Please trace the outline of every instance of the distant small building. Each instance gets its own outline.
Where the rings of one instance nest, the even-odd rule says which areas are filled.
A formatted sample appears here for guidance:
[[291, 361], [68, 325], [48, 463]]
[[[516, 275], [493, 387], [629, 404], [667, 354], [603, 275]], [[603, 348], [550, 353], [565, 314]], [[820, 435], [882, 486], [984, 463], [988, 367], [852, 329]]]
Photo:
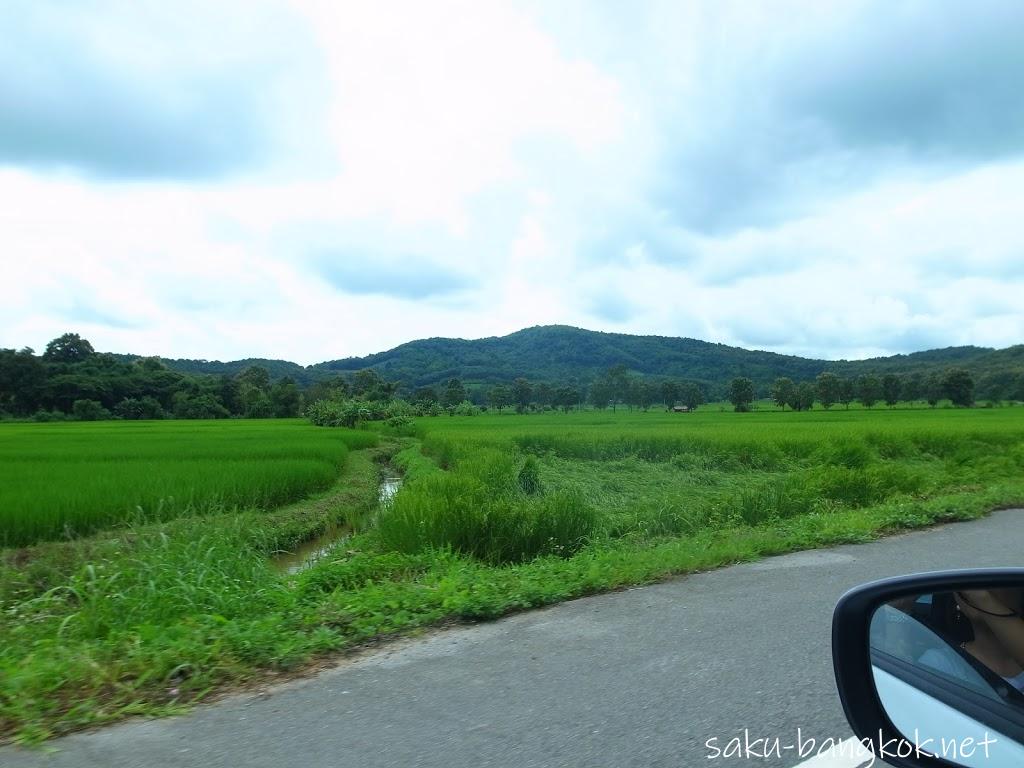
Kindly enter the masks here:
[[682, 405], [677, 405], [672, 407], [672, 412], [679, 413], [687, 413], [691, 410], [688, 406]]

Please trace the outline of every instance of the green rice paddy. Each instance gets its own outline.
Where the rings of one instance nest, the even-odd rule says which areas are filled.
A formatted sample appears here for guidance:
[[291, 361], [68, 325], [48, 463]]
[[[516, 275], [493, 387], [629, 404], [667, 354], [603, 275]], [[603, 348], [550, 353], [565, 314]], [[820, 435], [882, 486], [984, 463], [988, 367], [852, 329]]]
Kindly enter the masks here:
[[[0, 739], [31, 741], [136, 714], [171, 714], [215, 691], [274, 674], [293, 674], [324, 655], [445, 621], [483, 619], [587, 594], [798, 549], [865, 541], [896, 530], [976, 517], [1000, 506], [1024, 506], [1024, 408], [831, 410], [796, 413], [762, 409], [745, 415], [711, 406], [692, 414], [625, 411], [421, 418], [409, 426], [372, 431], [314, 427], [298, 421], [0, 424], [0, 603]], [[271, 556], [343, 524], [358, 531], [298, 575], [275, 570]], [[406, 482], [390, 504], [375, 508], [383, 461], [402, 469]]]
[[300, 420], [218, 421], [99, 422], [0, 425], [0, 546], [23, 545], [46, 539], [75, 537], [129, 520], [158, 520], [221, 509], [256, 507], [271, 508], [327, 488], [335, 482], [350, 447], [365, 447], [376, 442], [374, 434], [317, 429]]

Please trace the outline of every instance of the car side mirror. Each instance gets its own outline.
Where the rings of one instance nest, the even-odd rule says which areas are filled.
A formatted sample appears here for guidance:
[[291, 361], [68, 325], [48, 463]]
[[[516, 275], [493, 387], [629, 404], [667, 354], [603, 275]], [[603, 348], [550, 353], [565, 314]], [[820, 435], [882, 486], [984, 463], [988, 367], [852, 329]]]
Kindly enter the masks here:
[[842, 596], [834, 611], [832, 640], [835, 677], [845, 713], [856, 736], [879, 759], [896, 766], [961, 766], [965, 768], [1006, 768], [1024, 765], [1024, 569], [983, 569], [929, 573], [884, 580], [861, 586]]

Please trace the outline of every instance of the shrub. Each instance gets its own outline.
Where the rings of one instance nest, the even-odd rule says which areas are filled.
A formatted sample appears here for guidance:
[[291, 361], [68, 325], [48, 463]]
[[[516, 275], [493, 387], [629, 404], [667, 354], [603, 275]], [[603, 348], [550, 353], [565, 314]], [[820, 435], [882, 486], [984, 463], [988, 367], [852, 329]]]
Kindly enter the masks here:
[[32, 416], [34, 421], [39, 422], [45, 422], [64, 421], [68, 418], [66, 414], [58, 410], [48, 411], [41, 409]]
[[363, 419], [367, 418], [371, 415], [368, 410], [355, 400], [318, 400], [308, 406], [306, 410], [306, 416], [314, 425], [329, 427], [344, 427], [353, 428]]
[[99, 402], [89, 399], [80, 399], [73, 402], [72, 411], [74, 418], [81, 421], [92, 421], [110, 419], [112, 414]]
[[125, 398], [114, 407], [114, 414], [124, 419], [135, 420], [142, 420], [163, 419], [166, 415], [162, 406], [154, 397], [146, 396], [139, 399], [133, 398]]
[[451, 407], [449, 410], [450, 415], [463, 416], [474, 416], [478, 415], [482, 412], [481, 408], [477, 407], [467, 400], [465, 400], [456, 405]]
[[185, 419], [207, 419], [228, 418], [231, 414], [216, 397], [210, 394], [196, 395], [185, 392], [179, 392], [174, 394], [174, 414], [176, 418]]

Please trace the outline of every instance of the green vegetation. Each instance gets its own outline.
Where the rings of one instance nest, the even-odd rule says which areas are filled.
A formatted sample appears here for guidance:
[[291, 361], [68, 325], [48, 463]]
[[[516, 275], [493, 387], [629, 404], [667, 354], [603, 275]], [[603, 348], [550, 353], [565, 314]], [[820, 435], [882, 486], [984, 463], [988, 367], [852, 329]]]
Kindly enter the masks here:
[[268, 371], [260, 366], [250, 366], [232, 376], [198, 376], [171, 370], [158, 358], [135, 358], [95, 352], [89, 341], [73, 333], [67, 333], [49, 342], [44, 353], [38, 357], [30, 347], [20, 350], [0, 349], [0, 416], [31, 417], [36, 421], [94, 421], [114, 418], [131, 420], [175, 418], [182, 419], [210, 419], [243, 416], [250, 418], [293, 417], [299, 414], [303, 396], [294, 381], [286, 377], [273, 382]]
[[[352, 400], [357, 409], [400, 397], [423, 416], [475, 406], [523, 411], [581, 408], [586, 402], [595, 408], [648, 408], [655, 404], [686, 406], [691, 410], [709, 400], [733, 399], [732, 381], [749, 380], [753, 389], [751, 400], [770, 396], [779, 406], [805, 410], [817, 399], [826, 408], [856, 400], [871, 406], [905, 401], [935, 404], [945, 399], [958, 406], [968, 406], [979, 400], [994, 404], [1024, 400], [1024, 344], [1002, 350], [962, 347], [859, 361], [822, 361], [748, 350], [690, 339], [601, 333], [555, 325], [526, 329], [504, 337], [473, 340], [421, 339], [372, 356], [302, 366], [284, 361], [253, 359], [233, 362], [170, 360], [95, 352], [88, 341], [70, 333], [51, 341], [41, 356], [28, 349], [0, 349], [0, 418], [32, 418], [37, 421], [177, 418], [181, 419], [294, 417], [322, 400]], [[779, 393], [778, 383], [790, 382], [790, 389]]]
[[[194, 510], [189, 517], [117, 524], [91, 536], [0, 550], [0, 737], [29, 740], [130, 715], [171, 713], [217, 689], [299, 670], [319, 657], [378, 638], [453, 619], [480, 619], [617, 587], [801, 548], [862, 541], [895, 530], [981, 515], [995, 507], [1024, 503], [1024, 409], [834, 408], [795, 412], [761, 408], [741, 414], [716, 404], [688, 414], [633, 410], [415, 418], [414, 437], [395, 437], [386, 422], [371, 422], [379, 433], [286, 422], [225, 422], [195, 425], [186, 450], [196, 457], [221, 456], [222, 429], [259, 434], [251, 444], [289, 443], [316, 451], [321, 438], [349, 448], [339, 480], [332, 487], [289, 507], [267, 510], [274, 500], [256, 500], [257, 509]], [[76, 430], [99, 445], [138, 443], [155, 456], [166, 455], [159, 442], [178, 440], [165, 422], [6, 426], [22, 445], [39, 445], [49, 430]], [[276, 571], [269, 557], [344, 521], [360, 531], [297, 575]], [[390, 504], [374, 510], [383, 459], [402, 470], [406, 482]], [[0, 501], [18, 481], [17, 473], [0, 485]], [[68, 437], [45, 445], [59, 454]]]
[[0, 546], [26, 545], [38, 540], [77, 536], [124, 521], [153, 521], [226, 509], [277, 506], [327, 488], [334, 482], [349, 447], [363, 448], [375, 441], [373, 434], [320, 430], [298, 421], [125, 422], [123, 423], [11, 424], [0, 426]]

